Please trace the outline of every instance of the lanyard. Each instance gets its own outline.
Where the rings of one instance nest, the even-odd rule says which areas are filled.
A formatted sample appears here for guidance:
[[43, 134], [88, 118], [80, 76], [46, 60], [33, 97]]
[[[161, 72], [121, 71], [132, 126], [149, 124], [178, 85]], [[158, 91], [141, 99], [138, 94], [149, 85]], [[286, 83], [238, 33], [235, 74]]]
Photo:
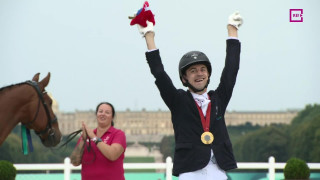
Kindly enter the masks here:
[[208, 105], [206, 113], [206, 117], [204, 117], [204, 115], [202, 111], [202, 110], [199, 105], [195, 102], [197, 106], [200, 116], [202, 125], [205, 132], [209, 132], [210, 123], [210, 119], [211, 105], [211, 101]]

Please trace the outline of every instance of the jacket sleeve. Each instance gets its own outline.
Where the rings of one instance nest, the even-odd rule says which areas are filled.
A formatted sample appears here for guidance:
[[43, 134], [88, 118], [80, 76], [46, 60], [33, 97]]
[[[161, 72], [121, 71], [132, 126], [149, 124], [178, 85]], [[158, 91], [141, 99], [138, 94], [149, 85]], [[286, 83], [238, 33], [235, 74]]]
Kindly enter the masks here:
[[171, 111], [173, 107], [173, 101], [177, 93], [177, 89], [173, 85], [172, 81], [166, 72], [165, 72], [163, 64], [162, 64], [160, 55], [159, 50], [154, 50], [156, 51], [146, 52], [146, 58], [150, 68], [151, 72], [155, 78], [156, 79], [155, 83], [157, 86], [160, 92], [160, 94], [165, 103], [168, 107]]
[[224, 113], [229, 102], [232, 95], [233, 89], [235, 85], [238, 72], [239, 68], [240, 58], [241, 45], [239, 41], [239, 40], [232, 39], [228, 39], [227, 42], [225, 65], [225, 66], [222, 72], [221, 79], [220, 77], [220, 82], [216, 90], [219, 96], [222, 100], [223, 104], [222, 105], [223, 111]]

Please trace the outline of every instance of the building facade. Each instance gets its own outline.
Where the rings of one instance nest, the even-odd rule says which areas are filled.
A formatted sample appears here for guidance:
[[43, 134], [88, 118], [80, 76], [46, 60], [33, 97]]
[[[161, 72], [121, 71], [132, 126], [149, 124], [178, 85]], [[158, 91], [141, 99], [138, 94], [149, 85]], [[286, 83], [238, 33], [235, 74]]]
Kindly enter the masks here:
[[[170, 111], [164, 111], [160, 110], [156, 111], [147, 111], [144, 109], [140, 111], [133, 111], [129, 110], [123, 111], [117, 111], [115, 119], [114, 118], [115, 127], [124, 131], [128, 142], [160, 142], [163, 136], [173, 135], [173, 130]], [[259, 125], [263, 126], [273, 124], [290, 124], [293, 119], [297, 114], [299, 110], [293, 110], [291, 111], [261, 112], [239, 112], [235, 111], [227, 112], [225, 116], [227, 126], [238, 126], [249, 122], [253, 125]], [[70, 113], [59, 112], [58, 103], [54, 101], [53, 108], [58, 118], [60, 130], [64, 136], [81, 128], [81, 122], [84, 121], [89, 127], [94, 128], [96, 127], [96, 120], [95, 111], [91, 110], [87, 111], [77, 111]]]

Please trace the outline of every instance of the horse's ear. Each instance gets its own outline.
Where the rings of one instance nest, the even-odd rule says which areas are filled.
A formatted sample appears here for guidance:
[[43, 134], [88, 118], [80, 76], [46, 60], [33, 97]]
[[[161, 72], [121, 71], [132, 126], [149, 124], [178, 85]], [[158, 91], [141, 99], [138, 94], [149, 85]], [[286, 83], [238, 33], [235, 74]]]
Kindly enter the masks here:
[[47, 76], [42, 80], [39, 82], [39, 86], [41, 91], [43, 91], [46, 86], [48, 85], [50, 78], [50, 71]]
[[36, 73], [32, 79], [32, 81], [38, 82], [39, 81], [39, 77], [40, 73], [37, 73], [37, 75]]

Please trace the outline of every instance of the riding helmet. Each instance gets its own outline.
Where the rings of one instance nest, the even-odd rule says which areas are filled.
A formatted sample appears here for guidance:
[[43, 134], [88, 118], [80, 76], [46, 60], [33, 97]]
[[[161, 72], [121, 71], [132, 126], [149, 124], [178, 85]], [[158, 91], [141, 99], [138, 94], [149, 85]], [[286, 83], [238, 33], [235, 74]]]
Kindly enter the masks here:
[[187, 84], [182, 81], [183, 75], [184, 75], [186, 70], [192, 65], [197, 64], [202, 64], [206, 65], [207, 69], [209, 73], [209, 79], [212, 71], [211, 64], [208, 58], [203, 52], [197, 51], [191, 51], [185, 54], [184, 54], [179, 63], [179, 73], [180, 79], [183, 84], [183, 85], [187, 87]]

